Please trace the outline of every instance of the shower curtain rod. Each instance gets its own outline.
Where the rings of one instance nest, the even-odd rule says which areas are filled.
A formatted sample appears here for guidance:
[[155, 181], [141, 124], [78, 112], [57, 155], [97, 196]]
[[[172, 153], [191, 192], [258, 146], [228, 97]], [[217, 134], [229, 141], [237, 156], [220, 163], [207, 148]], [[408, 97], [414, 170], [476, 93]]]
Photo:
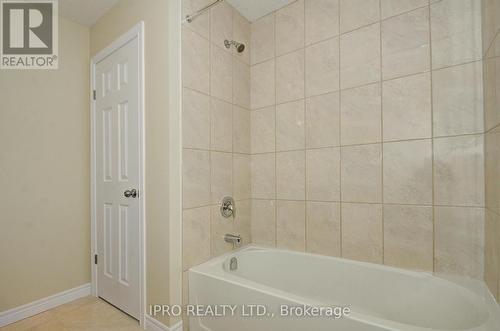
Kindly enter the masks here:
[[206, 6], [192, 14], [185, 17], [185, 21], [189, 23], [191, 23], [195, 17], [196, 17], [205, 11], [216, 5], [218, 3], [224, 1], [222, 0], [216, 0], [216, 1]]

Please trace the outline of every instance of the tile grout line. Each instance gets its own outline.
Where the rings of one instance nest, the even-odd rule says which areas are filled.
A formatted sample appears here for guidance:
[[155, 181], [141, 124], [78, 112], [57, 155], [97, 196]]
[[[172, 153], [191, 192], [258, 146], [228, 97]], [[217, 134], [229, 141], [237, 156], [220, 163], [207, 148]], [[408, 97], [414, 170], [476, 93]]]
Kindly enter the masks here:
[[[276, 151], [277, 154], [295, 152], [300, 152], [306, 150], [313, 150], [332, 149], [369, 146], [375, 145], [394, 144], [410, 142], [426, 141], [435, 140], [448, 139], [470, 137], [479, 137], [485, 135], [482, 133], [471, 133], [469, 134], [464, 134], [444, 136], [440, 136], [432, 138], [415, 138], [403, 140], [394, 140], [383, 142], [373, 142], [356, 144], [338, 145], [315, 147], [308, 148], [302, 149], [298, 149], [282, 150]], [[251, 155], [263, 155], [275, 153], [275, 151], [269, 151], [265, 152], [258, 152]], [[199, 150], [204, 151], [203, 149], [191, 148], [184, 148], [191, 150]], [[231, 153], [226, 151], [216, 151], [222, 153]], [[250, 155], [248, 154], [236, 153], [242, 155]], [[500, 126], [500, 124], [495, 127], [496, 128]]]
[[429, 6], [428, 10], [429, 20], [428, 24], [429, 28], [429, 44], [430, 72], [430, 82], [431, 114], [431, 167], [431, 176], [432, 176], [431, 180], [432, 208], [432, 271], [436, 273], [436, 265], [435, 261], [436, 251], [436, 237], [435, 232], [436, 228], [435, 211], [435, 172], [434, 139], [435, 139], [434, 132], [434, 95], [433, 86], [434, 88], [433, 79], [433, 63], [432, 30], [432, 13], [431, 4], [429, 0]]
[[[483, 63], [482, 64], [483, 101], [483, 133], [484, 137], [483, 144], [483, 150], [482, 150], [484, 162], [483, 167], [483, 179], [484, 185], [483, 189], [484, 199], [484, 210], [483, 239], [483, 250], [484, 254], [483, 259], [483, 278], [487, 284], [486, 268], [487, 270], [487, 258], [486, 254], [487, 248], [487, 238], [486, 234], [487, 228], [489, 207], [487, 207], [488, 193], [488, 185], [486, 181], [488, 165], [487, 164], [487, 143], [488, 135], [486, 127], [487, 126], [486, 119], [486, 104], [487, 100], [486, 91], [486, 81], [488, 78], [486, 72], [486, 64], [488, 60], [487, 55], [489, 51], [489, 46], [485, 52], [484, 49], [484, 31], [481, 29], [482, 44], [481, 55]], [[495, 270], [496, 268], [496, 293], [494, 294], [495, 298], [498, 296], [498, 261]], [[495, 232], [497, 227], [496, 217], [493, 218]], [[495, 241], [493, 245], [496, 253], [497, 252], [497, 244]], [[483, 10], [481, 10], [481, 20], [483, 20]], [[496, 38], [494, 37], [492, 41], [494, 42]], [[498, 254], [494, 253], [494, 258]]]
[[[231, 114], [231, 152], [231, 196], [234, 200], [234, 181], [234, 158], [235, 144], [234, 140], [235, 132], [235, 114], [234, 116], [235, 108], [235, 69], [236, 65], [235, 64], [237, 60], [233, 53], [231, 65], [232, 67], [231, 75], [232, 89], [231, 101], [232, 99]], [[234, 39], [235, 21], [235, 10], [231, 5], [231, 22], [232, 26], [231, 29], [232, 39]], [[234, 213], [231, 221], [232, 233], [237, 234], [236, 232], [237, 228], [236, 223], [236, 217]], [[235, 249], [234, 245], [231, 250]]]
[[[212, 101], [211, 99], [209, 104], [210, 110], [210, 120], [209, 118], [210, 124], [209, 151], [209, 198], [210, 204], [212, 201], [212, 146], [213, 142], [212, 135], [213, 128], [212, 126], [213, 112]], [[212, 36], [212, 9], [208, 10], [209, 24], [209, 28], [208, 32], [209, 40], [209, 91], [210, 99], [212, 96], [212, 60], [212, 49], [213, 45]], [[212, 212], [209, 206], [209, 230], [208, 234], [209, 238], [209, 253], [210, 259], [212, 256], [212, 230]]]
[[[342, 149], [343, 148], [339, 147], [339, 201], [340, 199], [339, 208], [339, 245], [340, 243], [339, 252], [339, 256], [342, 257], [344, 252], [343, 251], [343, 224], [344, 220], [343, 219], [342, 186]], [[338, 111], [339, 115], [338, 132], [338, 141], [341, 146], [342, 111], [341, 112], [342, 105], [341, 80], [341, 39], [339, 35], [338, 40], [338, 67], [338, 84], [339, 88], [338, 97]], [[338, 1], [338, 28], [340, 33], [341, 23], [341, 1]]]
[[[492, 212], [496, 214], [500, 215], [498, 212], [489, 208], [479, 205], [474, 206], [470, 205], [462, 205], [454, 204], [456, 205], [446, 204], [435, 204], [437, 205], [421, 203], [420, 204], [414, 203], [382, 203], [381, 201], [377, 202], [357, 201], [324, 200], [308, 199], [307, 202], [324, 203], [338, 203], [366, 205], [380, 205], [384, 204], [388, 206], [427, 207], [440, 207], [444, 208], [467, 209], [487, 209]], [[186, 207], [185, 210], [190, 210], [203, 208], [217, 206], [219, 205], [216, 203], [210, 203], [208, 204], [198, 205]], [[238, 199], [234, 201], [238, 202], [242, 202], [250, 200], [267, 201], [274, 199], [267, 197], [255, 197], [257, 198]], [[285, 201], [300, 202], [305, 200], [289, 199], [277, 199], [277, 201]]]
[[[381, 124], [380, 131], [381, 141], [384, 141], [384, 127], [383, 116], [384, 112], [383, 101], [383, 62], [382, 23], [383, 25], [382, 16], [382, 5], [381, 0], [379, 0], [379, 20], [380, 18], [379, 32], [380, 40], [379, 38], [380, 64], [380, 106]], [[384, 143], [381, 143], [381, 198], [382, 202], [381, 213], [382, 218], [381, 222], [382, 238], [382, 264], [386, 264], [385, 257], [385, 232], [384, 201], [385, 203], [384, 194]]]
[[274, 44], [274, 53], [273, 57], [274, 69], [274, 115], [275, 119], [274, 140], [274, 156], [273, 154], [274, 162], [274, 180], [275, 184], [274, 201], [274, 207], [275, 211], [274, 215], [275, 223], [275, 234], [274, 243], [275, 247], [278, 247], [278, 187], [277, 164], [277, 152], [276, 154], [277, 146], [277, 11], [274, 11], [272, 15], [273, 15], [273, 22], [274, 28], [273, 32]]
[[306, 119], [306, 101], [305, 97], [307, 93], [306, 92], [306, 74], [307, 70], [306, 63], [307, 65], [306, 56], [306, 47], [305, 47], [307, 35], [306, 14], [306, 0], [303, 3], [303, 18], [304, 30], [303, 34], [304, 42], [303, 61], [304, 69], [303, 73], [304, 87], [303, 115], [302, 119], [303, 119], [304, 149], [304, 205], [304, 251], [307, 252], [308, 250], [308, 237], [307, 233], [308, 227], [307, 223], [308, 219], [307, 214], [307, 202], [306, 204], [307, 195], [307, 148]]

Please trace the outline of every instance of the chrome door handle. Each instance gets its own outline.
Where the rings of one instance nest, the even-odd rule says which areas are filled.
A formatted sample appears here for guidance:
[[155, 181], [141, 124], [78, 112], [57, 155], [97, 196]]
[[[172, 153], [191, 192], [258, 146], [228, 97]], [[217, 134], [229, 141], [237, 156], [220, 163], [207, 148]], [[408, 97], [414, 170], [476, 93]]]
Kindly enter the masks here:
[[138, 193], [136, 189], [132, 189], [130, 190], [126, 190], [124, 193], [124, 197], [129, 198], [136, 198], [138, 195]]

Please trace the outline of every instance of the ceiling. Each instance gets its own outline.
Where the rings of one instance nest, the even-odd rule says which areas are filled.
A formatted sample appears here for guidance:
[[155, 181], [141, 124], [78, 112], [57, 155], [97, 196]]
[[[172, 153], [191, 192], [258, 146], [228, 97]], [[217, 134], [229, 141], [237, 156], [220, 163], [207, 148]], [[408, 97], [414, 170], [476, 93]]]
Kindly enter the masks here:
[[105, 13], [112, 7], [115, 5], [118, 0], [59, 0], [59, 15], [65, 18], [69, 19], [78, 23], [85, 26], [90, 27]]
[[[120, 0], [59, 0], [59, 15], [85, 26], [90, 27], [105, 13]], [[263, 16], [268, 14], [295, 1], [296, 0], [226, 0], [248, 20], [252, 22]]]
[[225, 0], [229, 3], [237, 10], [248, 20], [252, 22], [263, 16], [264, 16], [274, 11], [295, 1], [296, 0]]

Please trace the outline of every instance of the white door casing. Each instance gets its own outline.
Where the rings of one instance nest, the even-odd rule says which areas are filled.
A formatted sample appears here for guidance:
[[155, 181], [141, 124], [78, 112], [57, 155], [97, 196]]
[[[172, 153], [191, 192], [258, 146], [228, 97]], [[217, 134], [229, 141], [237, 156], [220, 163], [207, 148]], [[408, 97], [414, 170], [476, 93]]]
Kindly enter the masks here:
[[[144, 167], [143, 154], [143, 95], [142, 46], [142, 23], [134, 29], [136, 34], [129, 32], [94, 58], [92, 65], [93, 86], [95, 97], [93, 104], [93, 149], [92, 153], [93, 165], [93, 215], [93, 253], [97, 255], [97, 265], [93, 264], [93, 284], [94, 294], [104, 299], [142, 322], [144, 295], [144, 196], [143, 171]], [[130, 195], [135, 188], [138, 196]]]

